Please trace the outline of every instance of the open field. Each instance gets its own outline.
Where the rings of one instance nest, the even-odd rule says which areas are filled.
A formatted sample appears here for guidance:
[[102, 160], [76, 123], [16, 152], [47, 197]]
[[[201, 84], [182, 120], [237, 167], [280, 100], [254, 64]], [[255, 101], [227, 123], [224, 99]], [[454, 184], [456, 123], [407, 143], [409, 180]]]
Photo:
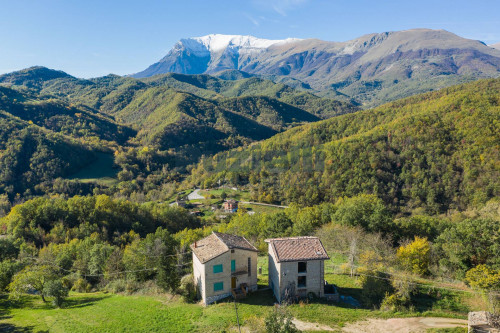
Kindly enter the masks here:
[[97, 159], [83, 169], [76, 173], [71, 175], [68, 179], [74, 179], [78, 180], [82, 182], [97, 182], [101, 184], [110, 186], [117, 183], [116, 175], [119, 170], [113, 167], [114, 163], [114, 159], [112, 154], [104, 153], [97, 153]]
[[[116, 295], [101, 293], [79, 294], [73, 293], [63, 308], [57, 309], [48, 304], [43, 304], [39, 298], [34, 296], [27, 296], [18, 304], [9, 303], [5, 296], [0, 299], [0, 331], [35, 332], [147, 332], [155, 331], [174, 332], [219, 332], [235, 328], [236, 320], [234, 305], [231, 301], [225, 301], [206, 307], [195, 304], [188, 304], [176, 297], [172, 298], [168, 296]], [[368, 309], [355, 309], [346, 305], [322, 303], [300, 304], [289, 306], [295, 318], [305, 322], [322, 324], [334, 328], [339, 328], [348, 323], [373, 318], [412, 317], [416, 316], [437, 317], [437, 316], [463, 318], [463, 315], [436, 311], [400, 313], [381, 312]], [[264, 317], [272, 310], [273, 300], [270, 290], [257, 292], [238, 303], [238, 312], [241, 324], [245, 326], [262, 325]]]
[[[0, 331], [29, 332], [149, 332], [153, 331], [174, 332], [218, 332], [236, 329], [236, 317], [233, 303], [229, 300], [206, 307], [185, 302], [177, 296], [165, 295], [118, 295], [103, 293], [90, 293], [86, 294], [72, 293], [63, 307], [58, 309], [49, 304], [44, 304], [37, 296], [25, 296], [20, 303], [13, 303], [8, 300], [6, 295], [0, 297]], [[357, 309], [345, 304], [320, 301], [312, 301], [291, 305], [289, 308], [294, 317], [303, 322], [324, 325], [339, 330], [348, 323], [361, 322], [369, 318], [387, 319], [392, 318], [431, 317], [442, 317], [464, 319], [471, 308], [465, 304], [470, 304], [471, 294], [456, 292], [443, 292], [441, 299], [434, 299], [430, 296], [417, 299], [413, 310], [406, 312], [385, 312], [364, 308]], [[241, 324], [249, 328], [261, 326], [266, 315], [272, 311], [274, 300], [270, 290], [261, 290], [267, 286], [267, 257], [259, 257], [258, 266], [262, 268], [262, 272], [259, 276], [259, 291], [238, 302], [238, 311]], [[347, 275], [333, 273], [332, 265], [327, 264], [325, 277], [327, 281], [338, 286], [341, 294], [361, 298], [361, 291], [355, 279]]]

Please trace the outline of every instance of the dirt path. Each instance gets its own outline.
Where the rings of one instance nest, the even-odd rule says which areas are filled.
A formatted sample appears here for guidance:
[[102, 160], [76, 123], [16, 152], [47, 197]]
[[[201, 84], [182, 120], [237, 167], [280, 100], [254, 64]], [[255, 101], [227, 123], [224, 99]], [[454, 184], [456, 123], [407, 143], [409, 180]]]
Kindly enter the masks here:
[[431, 328], [442, 328], [467, 327], [467, 320], [445, 318], [423, 317], [416, 317], [412, 318], [402, 318], [380, 319], [369, 319], [365, 321], [360, 321], [346, 325], [341, 331], [351, 333], [385, 333], [416, 333], [425, 332]]
[[299, 330], [304, 331], [338, 331], [338, 329], [336, 330], [329, 326], [317, 323], [311, 323], [302, 321], [294, 318], [292, 321]]
[[188, 200], [200, 200], [205, 198], [199, 194], [200, 189], [196, 189], [188, 195]]

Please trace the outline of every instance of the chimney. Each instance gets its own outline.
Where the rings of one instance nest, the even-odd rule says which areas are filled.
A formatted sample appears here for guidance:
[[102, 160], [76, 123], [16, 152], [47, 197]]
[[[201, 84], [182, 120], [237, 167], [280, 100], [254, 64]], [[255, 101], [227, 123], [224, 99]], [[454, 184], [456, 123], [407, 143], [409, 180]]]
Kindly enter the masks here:
[[197, 242], [195, 240], [194, 247], [197, 248]]

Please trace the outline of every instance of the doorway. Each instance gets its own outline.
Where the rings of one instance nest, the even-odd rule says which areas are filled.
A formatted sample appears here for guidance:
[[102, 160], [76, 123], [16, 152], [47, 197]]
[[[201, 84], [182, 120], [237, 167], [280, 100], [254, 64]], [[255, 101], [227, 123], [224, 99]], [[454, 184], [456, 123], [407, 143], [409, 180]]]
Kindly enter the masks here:
[[236, 288], [236, 277], [232, 277], [231, 280], [231, 288], [234, 289]]

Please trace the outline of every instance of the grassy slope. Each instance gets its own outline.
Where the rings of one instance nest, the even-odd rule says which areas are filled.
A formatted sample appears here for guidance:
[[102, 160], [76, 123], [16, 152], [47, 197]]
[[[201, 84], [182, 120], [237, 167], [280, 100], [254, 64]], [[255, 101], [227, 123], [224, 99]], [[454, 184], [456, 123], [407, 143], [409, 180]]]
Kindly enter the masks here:
[[[195, 304], [188, 304], [176, 297], [167, 296], [117, 295], [100, 293], [82, 294], [73, 293], [63, 309], [55, 309], [51, 305], [43, 304], [36, 296], [27, 296], [22, 303], [15, 305], [7, 301], [6, 296], [0, 298], [0, 331], [31, 329], [36, 332], [42, 331], [59, 332], [148, 332], [157, 331], [180, 332], [218, 332], [236, 327], [236, 318], [233, 304], [230, 300], [206, 307]], [[467, 303], [471, 297], [468, 293], [455, 293], [451, 301], [444, 302], [436, 301], [432, 303], [419, 302], [415, 312], [402, 313], [382, 312], [369, 309], [356, 309], [337, 303], [312, 302], [308, 304], [303, 303], [290, 306], [291, 313], [298, 319], [309, 322], [316, 322], [334, 327], [342, 326], [346, 323], [373, 317], [383, 318], [421, 316], [434, 316], [460, 318], [465, 318], [469, 308], [461, 306], [457, 307], [457, 303]], [[263, 325], [263, 319], [272, 309], [274, 302], [271, 292], [268, 290], [255, 293], [238, 304], [238, 310], [241, 324], [247, 326]], [[339, 286], [342, 294], [359, 297], [361, 291], [353, 278], [346, 275], [333, 273], [332, 264], [326, 263], [326, 280]], [[263, 268], [263, 274], [259, 275], [259, 284], [264, 287], [267, 283], [267, 257], [259, 257], [258, 266]]]

